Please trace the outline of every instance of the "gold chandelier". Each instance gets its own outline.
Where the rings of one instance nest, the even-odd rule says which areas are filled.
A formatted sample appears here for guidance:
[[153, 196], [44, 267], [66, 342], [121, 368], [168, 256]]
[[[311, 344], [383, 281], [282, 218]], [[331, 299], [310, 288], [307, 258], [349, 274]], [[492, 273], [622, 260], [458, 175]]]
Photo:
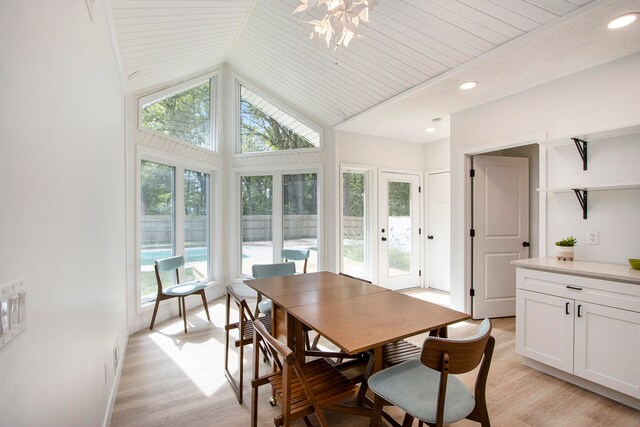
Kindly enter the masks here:
[[324, 39], [328, 47], [334, 46], [334, 50], [341, 45], [347, 47], [352, 39], [357, 36], [358, 26], [360, 22], [369, 22], [369, 11], [373, 6], [374, 0], [300, 0], [300, 4], [296, 8], [293, 13], [303, 13], [314, 8], [327, 8], [323, 18], [319, 20], [315, 19], [304, 22], [312, 25], [312, 30], [310, 34], [310, 39]]

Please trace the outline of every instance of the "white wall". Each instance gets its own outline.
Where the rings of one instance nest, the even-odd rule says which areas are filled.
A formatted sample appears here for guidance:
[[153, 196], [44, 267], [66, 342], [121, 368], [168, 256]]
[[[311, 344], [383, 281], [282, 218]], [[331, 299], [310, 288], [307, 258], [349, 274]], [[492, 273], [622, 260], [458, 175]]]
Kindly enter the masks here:
[[[635, 125], [640, 122], [640, 54], [635, 54], [610, 63], [581, 72], [481, 106], [452, 115], [451, 124], [452, 202], [452, 287], [452, 300], [457, 307], [462, 308], [466, 302], [464, 287], [466, 271], [465, 266], [465, 194], [466, 188], [465, 153], [488, 151], [487, 147], [497, 148], [538, 139], [546, 134], [549, 139], [572, 136]], [[607, 209], [634, 212], [637, 219], [637, 209], [630, 197], [616, 205], [607, 204]], [[630, 164], [638, 164], [639, 159], [631, 157], [619, 165], [609, 164], [610, 170], [619, 169], [630, 170]], [[594, 212], [597, 222], [593, 227], [602, 230], [607, 229], [605, 223], [611, 216], [606, 214], [598, 219], [598, 214]], [[637, 239], [620, 241], [626, 253], [637, 249]], [[575, 214], [576, 207], [567, 205], [567, 213]], [[574, 221], [583, 227], [582, 219], [579, 215]], [[597, 258], [605, 257], [603, 249]], [[620, 193], [608, 197], [621, 198]], [[583, 232], [577, 227], [576, 232]]]
[[27, 284], [27, 322], [25, 331], [0, 350], [0, 426], [97, 426], [104, 422], [115, 385], [112, 352], [115, 341], [119, 339], [121, 354], [126, 342], [124, 212], [124, 97], [101, 1], [96, 3], [96, 23], [90, 23], [84, 0], [63, 2], [6, 0], [0, 3], [0, 116], [2, 124], [2, 141], [0, 145], [0, 243], [0, 284], [24, 276]]
[[423, 165], [425, 172], [442, 170], [443, 169], [450, 169], [450, 141], [449, 137], [444, 139], [429, 143], [423, 144], [423, 154], [424, 158]]
[[336, 159], [337, 163], [344, 163], [368, 165], [373, 165], [382, 168], [422, 172], [424, 170], [423, 165], [423, 145], [354, 133], [337, 131], [335, 136], [336, 140]]

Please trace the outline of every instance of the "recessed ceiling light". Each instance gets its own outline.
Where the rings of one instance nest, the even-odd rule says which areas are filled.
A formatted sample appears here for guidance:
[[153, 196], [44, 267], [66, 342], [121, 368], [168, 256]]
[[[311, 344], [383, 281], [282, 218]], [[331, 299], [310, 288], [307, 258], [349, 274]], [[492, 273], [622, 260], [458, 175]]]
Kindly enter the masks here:
[[637, 13], [630, 13], [618, 17], [609, 22], [610, 23], [606, 26], [610, 29], [618, 29], [626, 26], [634, 22], [637, 18]]
[[469, 81], [459, 85], [460, 89], [467, 90], [471, 89], [477, 86], [478, 83], [474, 81]]
[[426, 132], [430, 133], [435, 131], [435, 128], [431, 127], [430, 128], [426, 128], [425, 131]]

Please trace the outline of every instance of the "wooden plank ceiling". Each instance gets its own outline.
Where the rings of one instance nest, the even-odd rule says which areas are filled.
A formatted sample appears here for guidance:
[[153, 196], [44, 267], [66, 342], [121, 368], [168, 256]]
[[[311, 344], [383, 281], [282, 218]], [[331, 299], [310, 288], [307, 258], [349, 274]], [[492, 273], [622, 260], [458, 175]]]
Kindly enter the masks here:
[[[590, 0], [380, 0], [370, 15], [371, 23], [360, 24], [360, 37], [347, 48], [340, 47], [334, 52], [308, 38], [308, 25], [292, 12], [299, 2], [291, 0], [112, 0], [113, 18], [125, 78], [139, 69], [140, 75], [128, 81], [128, 91], [133, 92], [199, 72], [226, 62], [242, 76], [313, 119], [331, 125], [335, 125], [386, 100], [571, 12], [590, 2]], [[303, 19], [320, 18], [315, 11]]]

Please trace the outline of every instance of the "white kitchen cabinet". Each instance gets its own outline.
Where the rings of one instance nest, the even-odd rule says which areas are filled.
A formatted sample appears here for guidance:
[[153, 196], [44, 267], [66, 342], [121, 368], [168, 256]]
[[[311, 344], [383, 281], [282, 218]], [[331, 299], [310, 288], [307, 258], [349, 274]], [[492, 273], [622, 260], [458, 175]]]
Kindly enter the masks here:
[[521, 260], [514, 262], [517, 267], [516, 351], [523, 356], [523, 362], [533, 361], [538, 362], [534, 367], [635, 407], [640, 408], [640, 275], [634, 270], [615, 264], [556, 261], [550, 257], [530, 260]]
[[567, 372], [573, 372], [574, 343], [573, 300], [558, 297], [519, 289], [517, 293], [516, 320], [516, 349], [517, 353]]
[[640, 399], [640, 313], [627, 311], [600, 305], [576, 301], [575, 334], [574, 367], [574, 374], [594, 382]]

